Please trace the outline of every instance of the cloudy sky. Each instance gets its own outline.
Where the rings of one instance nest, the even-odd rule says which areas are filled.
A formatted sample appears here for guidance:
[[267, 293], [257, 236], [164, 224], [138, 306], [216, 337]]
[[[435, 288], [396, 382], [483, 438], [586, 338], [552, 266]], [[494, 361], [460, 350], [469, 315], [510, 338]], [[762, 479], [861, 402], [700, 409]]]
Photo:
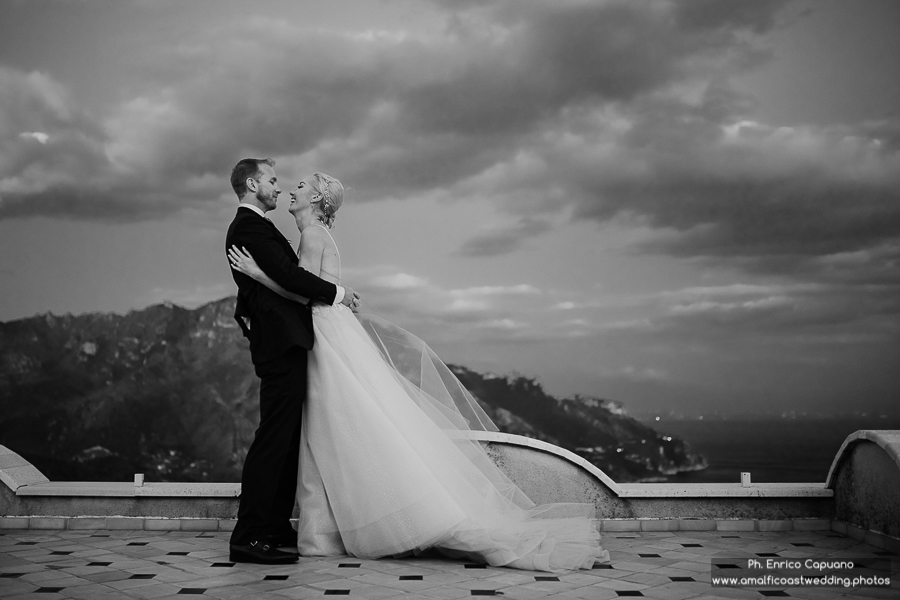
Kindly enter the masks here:
[[[900, 24], [900, 3], [893, 0], [740, 1], [594, 0], [350, 1], [0, 0], [0, 321], [43, 313], [124, 312], [167, 300], [190, 308], [235, 293], [224, 253], [223, 236], [237, 204], [227, 180], [233, 163], [244, 156], [272, 156], [284, 190], [314, 169], [333, 174], [349, 189], [334, 232], [343, 254], [345, 282], [363, 293], [365, 306], [425, 338], [447, 361], [501, 374], [519, 373], [538, 379], [552, 394], [592, 394], [623, 401], [630, 411], [885, 410], [900, 397]], [[285, 235], [298, 239], [284, 196], [274, 218]]]

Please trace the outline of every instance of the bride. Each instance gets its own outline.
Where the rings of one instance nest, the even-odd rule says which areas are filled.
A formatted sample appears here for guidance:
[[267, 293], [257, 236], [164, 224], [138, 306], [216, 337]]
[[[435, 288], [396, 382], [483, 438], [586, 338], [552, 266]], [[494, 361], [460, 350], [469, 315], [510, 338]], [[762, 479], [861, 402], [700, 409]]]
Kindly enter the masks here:
[[[315, 341], [308, 363], [308, 398], [303, 410], [297, 499], [299, 503], [298, 549], [303, 556], [351, 555], [366, 558], [404, 555], [435, 549], [446, 555], [501, 566], [552, 572], [591, 568], [595, 562], [608, 562], [608, 553], [600, 547], [593, 504], [558, 504], [537, 506], [495, 466], [477, 440], [467, 435], [470, 430], [498, 430], [473, 398], [424, 342], [394, 325], [371, 315], [356, 315], [344, 305], [312, 307]], [[338, 179], [316, 172], [292, 189], [290, 208], [301, 234], [299, 253], [301, 267], [338, 285], [342, 266], [338, 249], [329, 231], [343, 200], [343, 188]], [[262, 271], [244, 249], [231, 248], [232, 266], [286, 297], [302, 302], [307, 300], [282, 289]]]

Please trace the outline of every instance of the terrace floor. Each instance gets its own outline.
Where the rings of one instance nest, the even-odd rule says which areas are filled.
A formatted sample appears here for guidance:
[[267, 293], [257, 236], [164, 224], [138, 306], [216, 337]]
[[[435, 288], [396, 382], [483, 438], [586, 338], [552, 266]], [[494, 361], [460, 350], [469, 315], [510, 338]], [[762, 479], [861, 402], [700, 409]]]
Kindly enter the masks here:
[[6, 530], [0, 534], [0, 596], [3, 600], [69, 598], [96, 600], [119, 598], [181, 598], [188, 595], [222, 599], [240, 598], [297, 599], [342, 595], [359, 598], [444, 599], [489, 596], [526, 600], [539, 598], [595, 600], [639, 595], [659, 599], [796, 597], [801, 598], [900, 598], [900, 589], [766, 588], [762, 591], [715, 587], [710, 585], [710, 558], [747, 558], [774, 554], [781, 557], [892, 558], [897, 581], [897, 556], [830, 531], [748, 532], [716, 532], [604, 533], [603, 544], [611, 553], [611, 564], [591, 570], [558, 575], [502, 568], [478, 567], [464, 562], [435, 558], [364, 560], [352, 558], [301, 558], [297, 565], [268, 566], [228, 563], [228, 533], [126, 531]]

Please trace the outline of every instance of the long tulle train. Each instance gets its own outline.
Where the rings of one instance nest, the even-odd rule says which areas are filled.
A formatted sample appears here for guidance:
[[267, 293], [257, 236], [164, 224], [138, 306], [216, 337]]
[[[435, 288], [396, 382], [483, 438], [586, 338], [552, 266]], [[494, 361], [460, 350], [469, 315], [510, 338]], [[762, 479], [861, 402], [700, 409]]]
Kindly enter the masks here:
[[485, 562], [489, 565], [548, 571], [589, 568], [596, 562], [608, 560], [608, 553], [600, 547], [591, 505], [548, 505], [537, 507], [492, 462], [479, 443], [465, 434], [472, 429], [497, 430], [479, 405], [424, 342], [390, 323], [373, 317], [357, 317], [344, 307], [315, 307], [314, 312], [315, 346], [309, 357], [309, 396], [304, 408], [298, 500], [300, 505], [299, 548], [303, 555], [350, 555], [369, 558], [401, 555], [436, 548], [447, 555]]

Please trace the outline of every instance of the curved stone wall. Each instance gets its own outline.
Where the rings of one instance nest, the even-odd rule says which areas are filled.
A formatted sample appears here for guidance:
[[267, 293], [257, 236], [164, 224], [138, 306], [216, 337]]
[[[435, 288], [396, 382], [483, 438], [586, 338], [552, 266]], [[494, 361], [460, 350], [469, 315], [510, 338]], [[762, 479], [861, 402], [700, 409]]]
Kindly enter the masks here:
[[900, 432], [894, 431], [865, 430], [853, 433], [846, 439], [833, 463], [826, 484], [834, 491], [835, 519], [868, 530], [900, 539]]
[[487, 442], [484, 447], [495, 464], [533, 501], [538, 505], [552, 503], [586, 503], [595, 505], [598, 514], [610, 515], [617, 512], [618, 499], [612, 490], [583, 468], [574, 463], [554, 454], [537, 451], [532, 448], [497, 442]]
[[521, 436], [496, 432], [469, 432], [469, 437], [479, 440], [497, 466], [537, 504], [554, 503], [593, 503], [599, 519], [684, 519], [705, 520], [713, 523], [717, 520], [741, 520], [788, 521], [799, 518], [804, 519], [830, 520], [833, 514], [832, 491], [825, 489], [824, 484], [760, 484], [744, 487], [739, 484], [617, 484], [598, 468], [579, 456], [552, 444]]
[[[834, 512], [833, 491], [822, 484], [755, 484], [746, 487], [739, 484], [672, 484], [658, 483], [618, 484], [585, 459], [557, 446], [526, 437], [496, 432], [470, 432], [465, 436], [479, 441], [495, 464], [537, 504], [560, 503], [592, 504], [606, 531], [722, 530], [763, 531], [799, 528], [828, 528]], [[237, 510], [240, 484], [208, 483], [146, 483], [139, 487], [127, 482], [50, 482], [13, 452], [0, 446], [0, 527], [21, 525], [21, 519], [46, 524], [87, 517], [105, 519], [125, 519], [120, 525], [135, 526], [130, 520], [147, 522], [140, 526], [164, 527], [160, 519], [233, 521]]]

